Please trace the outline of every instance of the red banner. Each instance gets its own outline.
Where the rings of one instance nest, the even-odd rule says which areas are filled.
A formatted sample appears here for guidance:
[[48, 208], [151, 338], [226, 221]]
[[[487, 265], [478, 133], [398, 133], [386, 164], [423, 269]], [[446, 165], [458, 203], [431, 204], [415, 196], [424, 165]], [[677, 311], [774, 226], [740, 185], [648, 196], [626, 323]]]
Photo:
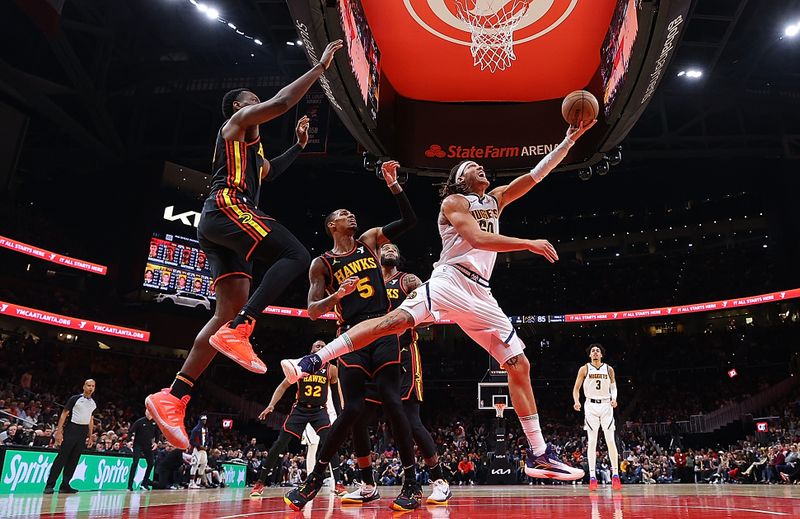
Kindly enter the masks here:
[[[800, 289], [789, 290], [720, 301], [677, 306], [647, 309], [579, 314], [567, 314], [563, 316], [549, 316], [560, 318], [547, 321], [546, 317], [544, 322], [569, 322], [617, 320], [656, 317], [667, 317], [690, 313], [729, 309], [800, 298]], [[263, 313], [293, 317], [309, 317], [306, 309], [271, 306], [265, 309]], [[332, 311], [321, 316], [320, 319], [335, 320], [336, 316]], [[440, 320], [435, 324], [453, 324], [452, 320]], [[513, 323], [516, 316], [509, 316]], [[528, 322], [521, 318], [520, 322]]]
[[678, 306], [647, 309], [608, 312], [579, 314], [566, 314], [566, 322], [620, 320], [624, 319], [658, 317], [667, 317], [684, 314], [729, 309], [792, 299], [800, 297], [800, 289], [790, 290], [740, 298]]
[[55, 253], [5, 237], [0, 236], [0, 246], [21, 253], [58, 264], [102, 275], [106, 275], [107, 271], [107, 267], [105, 266], [74, 258]]
[[145, 342], [149, 342], [150, 332], [72, 317], [57, 314], [41, 310], [26, 307], [0, 301], [0, 314], [43, 323], [65, 328], [118, 337]]

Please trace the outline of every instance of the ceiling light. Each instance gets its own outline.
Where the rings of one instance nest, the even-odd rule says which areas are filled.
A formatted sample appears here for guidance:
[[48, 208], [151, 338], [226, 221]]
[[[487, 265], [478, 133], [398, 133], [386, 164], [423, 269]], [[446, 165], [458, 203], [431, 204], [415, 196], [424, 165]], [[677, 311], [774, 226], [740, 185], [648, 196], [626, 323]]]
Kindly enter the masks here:
[[219, 12], [217, 9], [213, 8], [208, 8], [205, 12], [205, 14], [208, 18], [212, 20], [216, 20], [219, 16]]
[[300, 39], [296, 40], [296, 44], [299, 46], [302, 46], [303, 44], [302, 40], [298, 40]]
[[786, 26], [784, 33], [787, 37], [793, 38], [794, 37], [800, 33], [800, 22], [794, 24]]
[[286, 41], [286, 45], [290, 46], [294, 46], [296, 44], [292, 41]]
[[263, 45], [263, 43], [258, 39], [254, 39], [254, 43], [258, 45]]
[[230, 28], [235, 30], [236, 28], [236, 26], [232, 23], [228, 22], [227, 24]]

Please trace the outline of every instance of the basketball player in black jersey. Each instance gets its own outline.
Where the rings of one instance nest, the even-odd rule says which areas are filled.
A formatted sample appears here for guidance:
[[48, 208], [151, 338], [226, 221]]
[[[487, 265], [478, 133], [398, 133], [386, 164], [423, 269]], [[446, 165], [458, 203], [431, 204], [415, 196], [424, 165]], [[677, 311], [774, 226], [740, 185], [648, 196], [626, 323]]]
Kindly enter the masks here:
[[[381, 227], [372, 228], [357, 237], [357, 225], [355, 215], [345, 209], [336, 210], [326, 217], [325, 225], [334, 242], [334, 248], [313, 260], [309, 273], [310, 287], [308, 297], [308, 314], [313, 320], [332, 309], [337, 313], [341, 333], [361, 321], [387, 313], [390, 305], [384, 283], [379, 260], [375, 251], [381, 246], [396, 238], [416, 223], [416, 215], [396, 179], [398, 162], [390, 161], [382, 165], [383, 175], [399, 206], [401, 219]], [[376, 341], [362, 350], [339, 357], [339, 376], [344, 399], [343, 410], [334, 423], [326, 441], [320, 443], [317, 465], [304, 483], [284, 496], [286, 502], [293, 510], [299, 510], [316, 495], [321, 486], [329, 461], [334, 457], [353, 425], [364, 410], [365, 383], [371, 380], [375, 382], [396, 440], [404, 468], [404, 483], [400, 493], [391, 506], [396, 510], [410, 510], [419, 507], [417, 496], [421, 491], [415, 476], [415, 459], [410, 428], [402, 407], [400, 392], [400, 351], [397, 336], [387, 336]]]
[[[219, 351], [250, 371], [264, 374], [267, 366], [255, 355], [249, 340], [257, 318], [309, 264], [309, 252], [286, 228], [257, 208], [262, 180], [273, 181], [292, 163], [307, 142], [308, 118], [302, 118], [297, 127], [298, 143], [282, 155], [270, 161], [265, 160], [259, 134], [259, 125], [278, 117], [295, 105], [331, 64], [334, 54], [343, 45], [340, 39], [327, 46], [318, 64], [305, 74], [278, 92], [273, 98], [263, 102], [248, 89], [234, 89], [224, 96], [222, 109], [226, 120], [217, 134], [210, 193], [204, 204], [198, 227], [198, 239], [212, 272], [217, 299], [215, 314], [198, 334], [189, 355], [171, 386], [146, 398], [146, 406], [169, 442], [180, 448], [188, 448], [189, 442], [184, 426], [185, 411], [193, 385]], [[271, 266], [250, 298], [252, 263], [255, 259]]]
[[[445, 505], [452, 496], [448, 483], [444, 478], [433, 438], [421, 422], [420, 415], [420, 405], [423, 399], [422, 368], [417, 341], [418, 337], [415, 329], [411, 328], [399, 336], [401, 352], [401, 395], [404, 411], [411, 427], [413, 439], [422, 453], [426, 465], [430, 472], [433, 487], [431, 495], [427, 499], [428, 504]], [[374, 422], [378, 406], [382, 403], [374, 385], [369, 383], [366, 392], [366, 403], [365, 410], [359, 418], [353, 428], [353, 439], [354, 451], [360, 471], [361, 483], [355, 491], [342, 496], [342, 503], [351, 504], [362, 504], [379, 498], [372, 467], [369, 424]], [[392, 310], [400, 305], [411, 292], [421, 285], [421, 281], [416, 275], [399, 271], [400, 253], [398, 247], [392, 243], [385, 243], [380, 250], [380, 259], [382, 274]]]
[[[320, 443], [324, 441], [330, 430], [331, 423], [327, 408], [328, 393], [331, 389], [335, 407], [339, 401], [338, 370], [336, 366], [328, 365], [313, 376], [305, 377], [297, 382], [296, 401], [285, 421], [278, 437], [268, 450], [268, 455], [262, 466], [259, 476], [249, 497], [261, 497], [265, 485], [268, 481], [272, 472], [278, 464], [280, 458], [286, 451], [293, 436], [300, 440], [307, 424], [311, 425], [320, 438]], [[292, 385], [285, 378], [275, 390], [269, 403], [258, 417], [263, 420], [271, 413], [286, 391]], [[331, 463], [338, 493], [344, 493], [345, 488], [341, 483], [341, 476], [339, 470], [338, 457], [334, 456]], [[315, 352], [325, 345], [324, 341], [319, 340], [312, 344], [311, 351]]]

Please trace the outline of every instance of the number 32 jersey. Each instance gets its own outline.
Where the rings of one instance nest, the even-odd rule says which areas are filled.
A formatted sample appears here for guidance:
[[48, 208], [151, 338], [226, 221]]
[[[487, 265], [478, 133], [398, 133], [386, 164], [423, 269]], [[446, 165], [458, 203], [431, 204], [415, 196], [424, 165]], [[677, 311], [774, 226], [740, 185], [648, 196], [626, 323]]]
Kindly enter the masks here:
[[354, 324], [366, 318], [384, 314], [388, 312], [389, 302], [385, 287], [379, 260], [374, 252], [367, 245], [356, 239], [354, 248], [346, 254], [338, 255], [328, 251], [320, 256], [329, 269], [328, 277], [329, 283], [327, 289], [329, 294], [336, 292], [344, 281], [353, 276], [359, 277], [355, 290], [340, 300], [334, 309], [340, 325]]
[[328, 366], [326, 365], [315, 373], [298, 380], [297, 385], [297, 402], [301, 404], [324, 407], [327, 403], [329, 386], [328, 371]]

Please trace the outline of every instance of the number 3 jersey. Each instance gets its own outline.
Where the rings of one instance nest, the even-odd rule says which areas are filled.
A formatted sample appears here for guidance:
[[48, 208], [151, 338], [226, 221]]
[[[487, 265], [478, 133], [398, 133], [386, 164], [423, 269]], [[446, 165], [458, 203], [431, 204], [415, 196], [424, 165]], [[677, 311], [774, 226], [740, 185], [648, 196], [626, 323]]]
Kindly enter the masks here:
[[320, 256], [329, 269], [329, 283], [327, 289], [329, 294], [336, 292], [344, 281], [353, 276], [359, 277], [355, 290], [340, 300], [334, 308], [340, 326], [345, 325], [351, 325], [367, 318], [385, 314], [389, 309], [389, 302], [384, 285], [380, 263], [376, 255], [369, 247], [359, 240], [355, 240], [355, 247], [346, 254], [338, 255], [328, 251]]
[[587, 363], [587, 375], [584, 380], [583, 387], [584, 394], [587, 399], [594, 399], [598, 400], [605, 399], [610, 399], [611, 393], [610, 387], [611, 383], [607, 364], [603, 363], [599, 368], [595, 368], [591, 363]]

